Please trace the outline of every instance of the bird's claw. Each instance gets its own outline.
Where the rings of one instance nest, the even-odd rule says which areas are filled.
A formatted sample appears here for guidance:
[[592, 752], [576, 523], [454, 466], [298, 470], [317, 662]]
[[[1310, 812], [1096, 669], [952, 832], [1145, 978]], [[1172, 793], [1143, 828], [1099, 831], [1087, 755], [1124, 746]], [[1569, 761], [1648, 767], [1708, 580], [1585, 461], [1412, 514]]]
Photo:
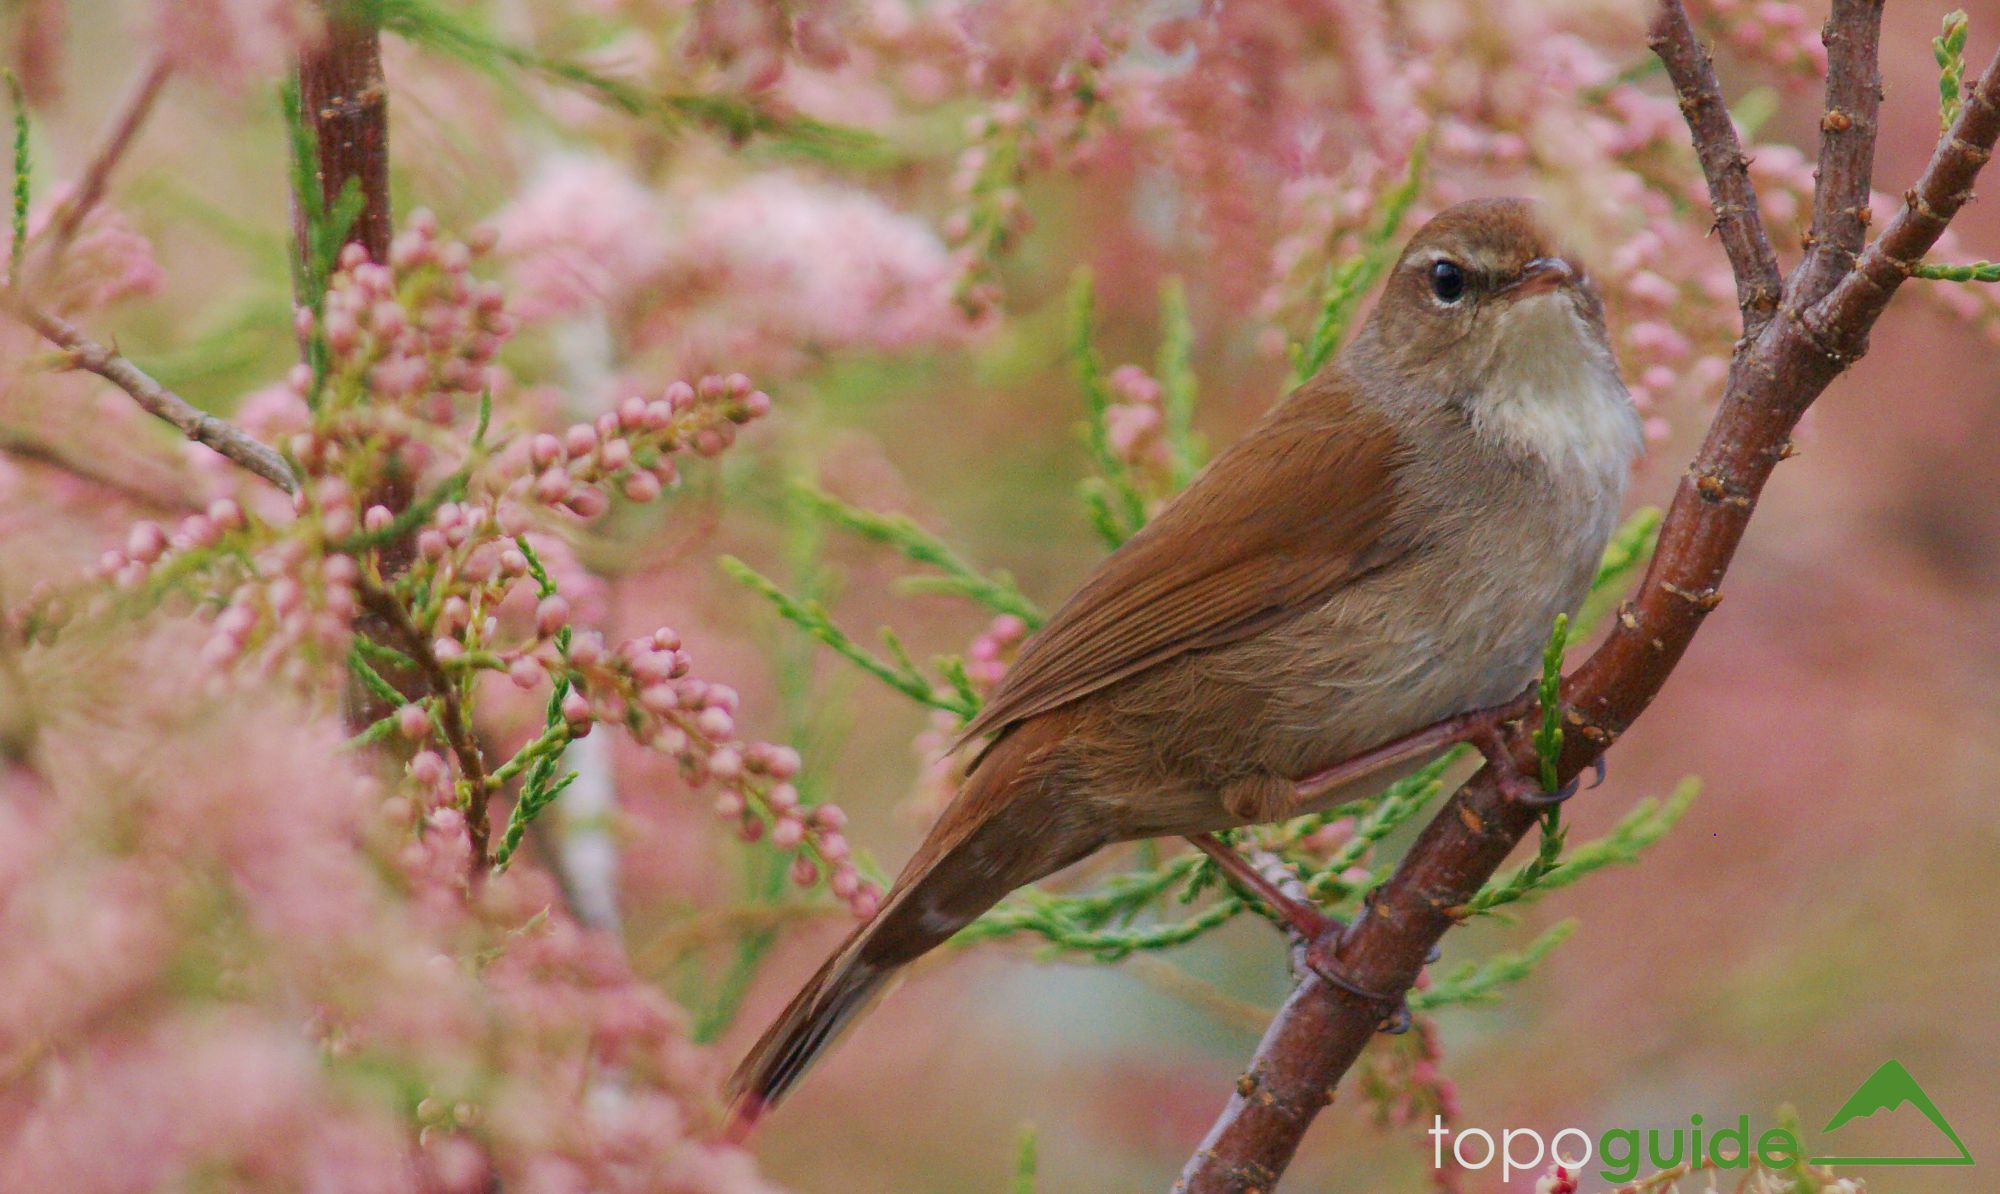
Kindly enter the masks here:
[[1327, 984], [1379, 1009], [1389, 1009], [1381, 1013], [1376, 1026], [1377, 1031], [1392, 1035], [1402, 1035], [1410, 1030], [1412, 1018], [1405, 993], [1390, 994], [1369, 989], [1356, 983], [1341, 972], [1337, 960], [1338, 949], [1352, 927], [1338, 921], [1332, 921], [1327, 933], [1310, 943], [1305, 950], [1304, 958], [1307, 969]]
[[[1574, 779], [1552, 792], [1546, 791], [1538, 784], [1506, 768], [1501, 768], [1501, 786], [1506, 795], [1530, 808], [1542, 810], [1560, 805], [1576, 794], [1579, 789], [1579, 780]], [[1605, 760], [1601, 756], [1592, 763], [1594, 778], [1590, 786], [1593, 790], [1604, 782], [1607, 772]]]

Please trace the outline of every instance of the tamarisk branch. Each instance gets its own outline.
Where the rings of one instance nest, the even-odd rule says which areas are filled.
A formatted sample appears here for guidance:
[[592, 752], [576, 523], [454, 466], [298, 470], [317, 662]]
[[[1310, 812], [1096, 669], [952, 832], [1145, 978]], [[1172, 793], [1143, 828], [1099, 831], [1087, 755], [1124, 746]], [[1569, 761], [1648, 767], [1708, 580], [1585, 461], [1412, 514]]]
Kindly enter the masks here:
[[[1710, 191], [1717, 229], [1735, 274], [1745, 326], [1717, 413], [1661, 527], [1658, 549], [1637, 594], [1620, 608], [1610, 637], [1562, 685], [1566, 732], [1558, 777], [1566, 784], [1589, 766], [1646, 710], [1721, 597], [1720, 585], [1768, 477], [1791, 452], [1789, 436], [1801, 415], [1866, 349], [1869, 329], [1961, 208], [2000, 134], [2000, 54], [1983, 71], [1898, 212], [1873, 244], [1864, 246], [1879, 96], [1880, 0], [1837, 0], [1825, 31], [1829, 64], [1813, 231], [1805, 261], [1782, 285], [1738, 141], [1722, 103], [1713, 68], [1679, 0], [1665, 0], [1649, 40], [1675, 84]], [[1537, 760], [1526, 733], [1513, 725], [1499, 753], [1442, 807], [1345, 935], [1317, 943], [1339, 983], [1309, 972], [1278, 1012], [1227, 1105], [1173, 1188], [1187, 1194], [1268, 1194], [1287, 1168], [1306, 1130], [1376, 1030], [1385, 1008], [1360, 992], [1399, 994], [1410, 990], [1434, 945], [1539, 818], [1539, 811], [1504, 793], [1502, 768], [1531, 775]]]

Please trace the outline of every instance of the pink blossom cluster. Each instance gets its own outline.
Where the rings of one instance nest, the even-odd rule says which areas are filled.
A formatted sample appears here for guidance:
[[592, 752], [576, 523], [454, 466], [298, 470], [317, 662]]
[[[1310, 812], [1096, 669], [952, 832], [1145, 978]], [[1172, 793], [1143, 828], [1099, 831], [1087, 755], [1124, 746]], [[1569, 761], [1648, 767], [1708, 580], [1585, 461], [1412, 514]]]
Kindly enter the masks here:
[[[413, 213], [392, 242], [388, 263], [373, 263], [360, 243], [346, 245], [330, 281], [317, 327], [332, 358], [322, 394], [307, 394], [328, 414], [367, 397], [370, 417], [379, 420], [381, 407], [408, 409], [431, 422], [449, 426], [462, 412], [468, 401], [504, 382], [493, 363], [514, 324], [498, 284], [476, 280], [471, 271], [474, 262], [493, 247], [495, 233], [485, 229], [462, 241], [441, 238], [435, 216], [421, 209]], [[300, 335], [309, 336], [316, 331], [311, 311], [298, 313]], [[295, 374], [305, 389], [316, 381], [308, 370]], [[306, 458], [311, 447], [303, 444], [297, 454]]]
[[1718, 41], [1734, 52], [1777, 69], [1792, 79], [1803, 82], [1823, 77], [1827, 68], [1827, 50], [1820, 37], [1819, 23], [1802, 4], [1780, 0], [1704, 0], [1690, 8], [1706, 28], [1720, 34]]
[[[113, 647], [118, 674], [150, 680], [123, 685], [107, 728], [101, 692], [47, 684], [36, 771], [12, 765], [0, 777], [0, 918], [11, 947], [0, 960], [0, 1054], [9, 1059], [10, 1097], [0, 1101], [0, 1188], [102, 1194], [138, 1189], [536, 1190], [766, 1194], [746, 1153], [703, 1144], [716, 1060], [691, 1043], [684, 1014], [631, 972], [614, 941], [578, 928], [548, 875], [524, 867], [467, 894], [462, 813], [385, 796], [364, 755], [340, 751], [338, 725], [275, 687], [197, 703], [172, 678], [187, 673], [189, 644], [169, 631]], [[46, 667], [108, 666], [104, 644], [58, 644]]]
[[525, 301], [522, 314], [537, 322], [593, 315], [610, 320], [625, 351], [644, 367], [681, 371], [709, 370], [724, 362], [754, 362], [765, 372], [794, 371], [818, 352], [859, 349], [890, 351], [959, 340], [971, 329], [951, 304], [952, 262], [932, 231], [867, 191], [806, 178], [790, 170], [767, 170], [667, 202], [603, 159], [568, 156], [546, 162], [530, 189], [496, 216], [510, 277]]
[[321, 33], [321, 21], [316, 8], [305, 0], [152, 0], [150, 42], [166, 53], [178, 70], [229, 92], [240, 92], [252, 84], [278, 77], [292, 64], [300, 47]]
[[[946, 748], [958, 738], [963, 722], [949, 710], [932, 710], [925, 729], [914, 739], [913, 748], [921, 769], [903, 811], [912, 819], [926, 826], [940, 813], [965, 776], [964, 759], [948, 753]], [[1016, 615], [1004, 614], [995, 616], [969, 643], [964, 655], [965, 674], [975, 693], [985, 698], [1001, 681], [1030, 632], [1027, 623]]]
[[1138, 365], [1126, 364], [1114, 369], [1107, 379], [1113, 401], [1106, 409], [1104, 419], [1106, 437], [1113, 453], [1134, 471], [1143, 488], [1157, 497], [1172, 492], [1171, 451], [1166, 439], [1162, 384]]
[[65, 219], [74, 193], [66, 186], [57, 188], [31, 211], [20, 274], [16, 276], [10, 240], [0, 237], [0, 274], [26, 286], [35, 301], [45, 309], [71, 318], [99, 311], [121, 300], [156, 293], [164, 278], [150, 241], [119, 209], [99, 203], [87, 211], [59, 256], [47, 257], [48, 240], [59, 220]]

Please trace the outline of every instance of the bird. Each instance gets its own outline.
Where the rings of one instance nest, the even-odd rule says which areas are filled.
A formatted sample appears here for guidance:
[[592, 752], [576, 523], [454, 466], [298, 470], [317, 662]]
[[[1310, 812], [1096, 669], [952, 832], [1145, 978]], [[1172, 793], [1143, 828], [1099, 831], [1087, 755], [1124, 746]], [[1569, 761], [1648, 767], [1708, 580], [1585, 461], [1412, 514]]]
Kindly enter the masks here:
[[1165, 836], [1194, 836], [1291, 817], [1359, 797], [1424, 763], [1533, 679], [1556, 617], [1578, 610], [1618, 521], [1642, 426], [1618, 371], [1598, 290], [1532, 200], [1496, 198], [1459, 202], [1428, 219], [1393, 261], [1370, 317], [1348, 346], [1266, 413], [1098, 567], [1024, 646], [954, 749], [984, 738], [960, 786], [868, 920], [834, 951], [747, 1054], [725, 1088], [740, 1139], [904, 967], [948, 939], [1015, 889], [1048, 876], [1112, 843]]

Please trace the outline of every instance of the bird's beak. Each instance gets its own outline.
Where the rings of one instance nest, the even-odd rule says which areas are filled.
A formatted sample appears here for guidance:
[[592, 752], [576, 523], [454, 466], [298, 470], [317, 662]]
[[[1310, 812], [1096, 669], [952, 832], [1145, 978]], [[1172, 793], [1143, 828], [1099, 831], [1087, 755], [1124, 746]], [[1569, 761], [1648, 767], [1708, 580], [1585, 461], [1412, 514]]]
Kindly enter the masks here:
[[1573, 285], [1581, 279], [1581, 271], [1562, 257], [1541, 257], [1530, 260], [1512, 280], [1506, 284], [1503, 291], [1509, 298], [1519, 299], [1550, 292]]

